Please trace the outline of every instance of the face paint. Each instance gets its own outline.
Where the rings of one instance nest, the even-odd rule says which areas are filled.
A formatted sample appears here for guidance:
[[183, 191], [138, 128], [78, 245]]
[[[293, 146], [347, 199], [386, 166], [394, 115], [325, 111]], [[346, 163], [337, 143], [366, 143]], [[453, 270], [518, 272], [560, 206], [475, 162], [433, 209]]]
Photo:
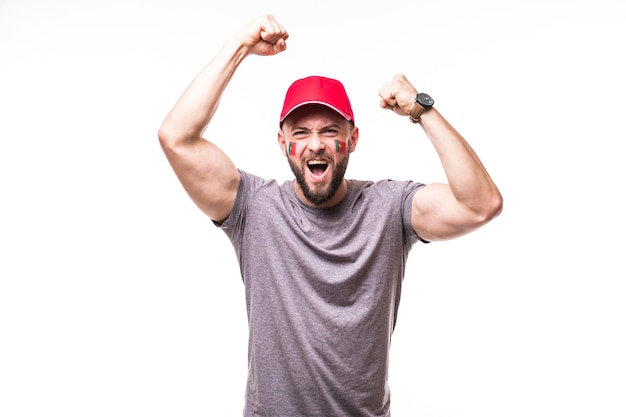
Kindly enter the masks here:
[[289, 142], [288, 147], [288, 155], [293, 156], [297, 155], [296, 154], [296, 144], [293, 142]]
[[336, 147], [336, 151], [339, 153], [343, 154], [346, 153], [347, 148], [346, 146], [346, 142], [335, 140]]

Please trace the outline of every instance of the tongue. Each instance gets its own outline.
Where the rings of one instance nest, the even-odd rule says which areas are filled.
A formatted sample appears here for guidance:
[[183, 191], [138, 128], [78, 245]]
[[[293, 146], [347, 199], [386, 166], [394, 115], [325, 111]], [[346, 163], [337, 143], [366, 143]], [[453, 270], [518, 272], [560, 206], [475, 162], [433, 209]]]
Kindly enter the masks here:
[[322, 175], [325, 171], [326, 170], [326, 166], [322, 165], [315, 165], [310, 167], [310, 171], [311, 171], [313, 175], [318, 176]]

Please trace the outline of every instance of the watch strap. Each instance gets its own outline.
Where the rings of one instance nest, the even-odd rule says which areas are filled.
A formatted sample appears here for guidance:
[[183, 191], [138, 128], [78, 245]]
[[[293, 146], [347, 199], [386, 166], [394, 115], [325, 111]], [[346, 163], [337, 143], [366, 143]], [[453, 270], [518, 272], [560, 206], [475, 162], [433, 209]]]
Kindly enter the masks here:
[[417, 102], [415, 102], [414, 106], [409, 115], [409, 120], [413, 123], [418, 123], [420, 119], [420, 117], [424, 110], [425, 110], [424, 107]]

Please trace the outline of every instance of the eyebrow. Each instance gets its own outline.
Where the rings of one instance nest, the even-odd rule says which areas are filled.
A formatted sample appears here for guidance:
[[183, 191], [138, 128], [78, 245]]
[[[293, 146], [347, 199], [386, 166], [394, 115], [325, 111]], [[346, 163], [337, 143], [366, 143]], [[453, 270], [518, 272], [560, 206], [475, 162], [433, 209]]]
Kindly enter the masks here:
[[[340, 129], [341, 125], [337, 123], [330, 123], [330, 124], [322, 126], [318, 131], [323, 131], [332, 128]], [[309, 128], [302, 126], [295, 125], [290, 128], [291, 133], [295, 130], [299, 130], [312, 131]]]

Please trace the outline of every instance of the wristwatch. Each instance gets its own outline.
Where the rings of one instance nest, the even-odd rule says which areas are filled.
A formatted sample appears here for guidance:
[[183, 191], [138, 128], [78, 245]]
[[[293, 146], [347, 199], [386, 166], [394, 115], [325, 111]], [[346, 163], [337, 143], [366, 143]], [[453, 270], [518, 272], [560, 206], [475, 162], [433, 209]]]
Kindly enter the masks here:
[[434, 99], [429, 95], [425, 93], [418, 93], [415, 100], [415, 104], [412, 110], [409, 115], [409, 118], [412, 123], [418, 123], [421, 115], [425, 111], [431, 108], [434, 104]]

